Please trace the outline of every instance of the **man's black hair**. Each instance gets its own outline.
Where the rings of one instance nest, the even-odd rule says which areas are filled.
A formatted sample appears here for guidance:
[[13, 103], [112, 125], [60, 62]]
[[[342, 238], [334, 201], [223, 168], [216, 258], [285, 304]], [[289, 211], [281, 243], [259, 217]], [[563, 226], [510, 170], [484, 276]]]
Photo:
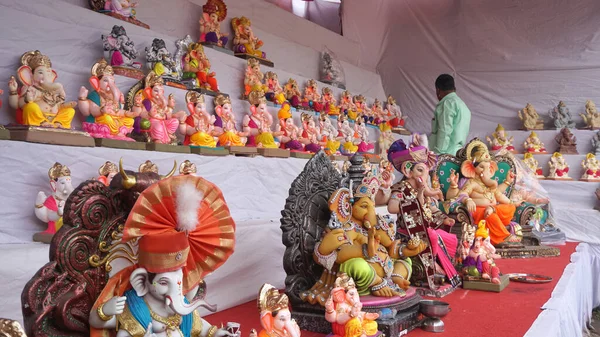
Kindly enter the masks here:
[[451, 75], [447, 74], [443, 74], [439, 76], [438, 76], [435, 82], [435, 88], [444, 91], [451, 91], [456, 90], [455, 85], [454, 79]]

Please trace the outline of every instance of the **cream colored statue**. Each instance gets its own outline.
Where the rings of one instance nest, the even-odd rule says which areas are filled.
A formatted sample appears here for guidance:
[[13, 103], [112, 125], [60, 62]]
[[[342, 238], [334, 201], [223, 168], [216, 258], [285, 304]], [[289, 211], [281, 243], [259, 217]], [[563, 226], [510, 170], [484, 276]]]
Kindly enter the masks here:
[[524, 109], [518, 111], [518, 116], [523, 123], [525, 130], [539, 130], [543, 129], [543, 121], [538, 114], [533, 106], [528, 102]]
[[599, 129], [600, 129], [600, 114], [597, 110], [595, 104], [592, 100], [587, 100], [586, 103], [586, 113], [584, 114], [580, 114], [588, 129], [589, 128], [594, 130]]
[[537, 178], [539, 179], [543, 179], [545, 178], [543, 174], [542, 168], [539, 166], [539, 162], [535, 159], [532, 153], [528, 152], [526, 152], [524, 156], [523, 162], [531, 169], [531, 171], [535, 173]]
[[378, 141], [379, 149], [379, 154], [381, 158], [387, 158], [388, 150], [395, 140], [392, 131], [391, 127], [389, 123], [383, 123], [379, 125], [380, 129], [380, 136]]
[[514, 137], [509, 137], [506, 133], [504, 127], [499, 123], [496, 129], [494, 133], [493, 132], [491, 139], [488, 135], [486, 138], [491, 147], [492, 151], [497, 151], [503, 148], [510, 152], [514, 152], [515, 150], [513, 143]]
[[600, 181], [600, 162], [593, 153], [588, 153], [582, 163], [583, 172], [582, 176], [580, 180], [585, 181], [591, 181], [595, 182]]
[[547, 153], [545, 146], [534, 131], [531, 132], [531, 133], [526, 140], [525, 140], [523, 145], [525, 150], [525, 153], [530, 153], [543, 154]]
[[561, 153], [555, 152], [550, 159], [549, 164], [548, 162], [549, 168], [549, 173], [547, 178], [553, 180], [573, 180], [568, 176], [569, 168], [568, 164]]

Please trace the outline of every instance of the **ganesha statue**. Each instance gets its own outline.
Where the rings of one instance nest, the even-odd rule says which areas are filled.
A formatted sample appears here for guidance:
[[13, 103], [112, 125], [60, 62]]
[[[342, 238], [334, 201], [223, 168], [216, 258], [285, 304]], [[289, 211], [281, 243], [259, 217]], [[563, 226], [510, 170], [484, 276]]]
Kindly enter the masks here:
[[139, 79], [143, 78], [143, 74], [141, 70], [142, 64], [135, 61], [139, 54], [132, 40], [127, 35], [125, 28], [122, 26], [114, 25], [109, 35], [102, 35], [104, 55], [105, 59], [109, 60], [110, 64], [113, 68], [116, 74]]
[[55, 81], [57, 77], [57, 73], [53, 68], [49, 57], [37, 50], [24, 53], [20, 58], [21, 66], [17, 71], [19, 80], [22, 84], [20, 90], [14, 75], [10, 79], [8, 84], [9, 90], [9, 105], [16, 110], [16, 118], [17, 124], [23, 125], [49, 127], [65, 129], [70, 129], [72, 120], [74, 116], [76, 102], [65, 102], [66, 94], [63, 85]]
[[340, 103], [339, 107], [342, 112], [346, 116], [351, 120], [355, 120], [358, 114], [357, 115], [356, 107], [354, 103], [352, 95], [346, 90], [344, 90], [341, 95]]
[[451, 183], [445, 197], [449, 199], [458, 197], [471, 214], [475, 223], [485, 220], [492, 244], [499, 246], [520, 246], [521, 238], [507, 230], [506, 225], [514, 228], [513, 232], [517, 232], [519, 224], [511, 223], [517, 208], [523, 202], [510, 200], [504, 193], [510, 185], [514, 182], [515, 176], [513, 172], [509, 172], [504, 182], [500, 184], [493, 177], [498, 169], [498, 164], [491, 156], [486, 145], [478, 140], [473, 140], [465, 147], [466, 159], [461, 166], [461, 173], [467, 180], [461, 188], [458, 187], [458, 175], [454, 174], [450, 177]]
[[576, 141], [576, 137], [571, 133], [570, 129], [564, 127], [555, 138], [556, 143], [559, 145], [558, 153], [559, 152], [562, 154], [578, 154]]
[[393, 130], [404, 130], [405, 126], [405, 122], [406, 116], [402, 112], [396, 101], [391, 94], [389, 95], [386, 102], [386, 110], [387, 112], [386, 119], [391, 125]]
[[555, 152], [550, 159], [548, 163], [549, 167], [549, 170], [547, 178], [551, 180], [572, 180], [568, 174], [570, 169], [568, 164], [562, 154], [558, 152]]
[[546, 154], [547, 152], [545, 147], [543, 143], [539, 138], [535, 131], [532, 131], [526, 140], [525, 140], [523, 145], [525, 150], [525, 153]]
[[377, 125], [385, 121], [385, 112], [383, 108], [382, 102], [378, 100], [380, 99], [375, 99], [371, 108], [371, 114], [372, 120], [369, 121], [369, 123]]
[[374, 336], [378, 334], [378, 326], [376, 320], [380, 315], [376, 313], [369, 313], [362, 311], [362, 305], [359, 294], [354, 280], [344, 273], [340, 273], [335, 282], [335, 286], [331, 291], [331, 293], [325, 305], [325, 319], [332, 324], [332, 335], [336, 337], [361, 337]]
[[367, 129], [366, 122], [363, 116], [359, 116], [355, 122], [355, 126], [354, 126], [356, 138], [358, 139], [358, 147], [357, 152], [362, 153], [374, 153], [374, 144], [369, 142], [369, 133]]
[[169, 77], [176, 78], [178, 77], [178, 72], [175, 60], [167, 48], [165, 41], [161, 39], [155, 38], [152, 43], [151, 47], [146, 47], [145, 51], [146, 55], [147, 68], [154, 72], [156, 75]]
[[107, 161], [98, 169], [98, 173], [99, 175], [97, 179], [97, 180], [101, 182], [106, 186], [110, 186], [110, 184], [114, 177], [119, 173], [117, 165], [109, 161]]
[[337, 105], [337, 101], [334, 96], [333, 92], [330, 87], [325, 87], [322, 91], [322, 102], [323, 112], [328, 115], [334, 115], [336, 116], [340, 114], [340, 109]]
[[249, 146], [263, 148], [279, 148], [279, 143], [276, 142], [271, 131], [272, 118], [267, 109], [265, 96], [263, 91], [252, 91], [249, 96], [248, 99], [250, 103], [250, 113], [251, 114], [244, 116], [243, 123], [244, 132], [248, 134], [246, 146]]
[[557, 106], [553, 109], [549, 111], [549, 115], [553, 120], [554, 125], [556, 129], [569, 128], [574, 128], [576, 123], [572, 119], [570, 112], [566, 105], [563, 101], [560, 101]]
[[284, 93], [287, 100], [290, 104], [292, 108], [293, 107], [296, 108], [300, 106], [301, 102], [300, 98], [301, 96], [298, 85], [296, 80], [290, 77], [284, 86]]
[[184, 145], [191, 146], [216, 147], [216, 141], [214, 136], [218, 135], [219, 130], [215, 129], [214, 124], [216, 118], [208, 113], [206, 107], [205, 96], [194, 91], [188, 91], [186, 95], [186, 101], [189, 112], [189, 115], [182, 115], [180, 118], [179, 129], [180, 133], [184, 135]]
[[49, 170], [48, 173], [52, 194], [48, 197], [42, 190], [38, 194], [35, 203], [35, 214], [37, 218], [47, 224], [47, 229], [34, 235], [33, 240], [37, 242], [50, 243], [53, 236], [59, 230], [63, 223], [62, 218], [65, 205], [67, 199], [74, 189], [72, 182], [70, 169], [66, 166], [56, 162]]
[[266, 54], [259, 49], [263, 46], [263, 41], [254, 35], [251, 25], [251, 21], [243, 16], [241, 17], [236, 17], [231, 20], [232, 29], [234, 33], [233, 46], [233, 51], [237, 54], [244, 54], [262, 59], [266, 59]]
[[600, 156], [600, 131], [598, 131], [592, 138], [591, 140], [593, 151], [594, 152], [596, 156]]
[[501, 282], [499, 269], [493, 260], [502, 258], [499, 254], [496, 254], [496, 248], [490, 243], [489, 229], [487, 229], [485, 220], [481, 220], [478, 225], [473, 241], [466, 257], [463, 261], [463, 278], [466, 280], [481, 280], [488, 281], [494, 284], [500, 285]]
[[304, 108], [311, 109], [317, 112], [321, 112], [323, 108], [321, 101], [321, 96], [319, 92], [318, 86], [316, 81], [311, 79], [307, 83], [304, 89], [304, 96], [302, 99], [302, 105]]
[[216, 45], [220, 47], [225, 47], [228, 41], [228, 34], [221, 32], [220, 27], [221, 24], [225, 19], [227, 15], [227, 7], [222, 0], [208, 0], [202, 8], [202, 15], [199, 21], [200, 27], [200, 37], [199, 41], [204, 44], [209, 44]]
[[387, 122], [379, 124], [380, 131], [380, 135], [378, 140], [379, 150], [379, 154], [381, 158], [387, 158], [388, 150], [393, 143], [394, 143], [395, 139], [393, 135], [391, 125]]
[[595, 182], [600, 181], [600, 162], [593, 153], [588, 153], [585, 159], [581, 163], [583, 170], [582, 176], [580, 180], [585, 181], [593, 181]]
[[299, 326], [292, 317], [289, 305], [289, 300], [287, 295], [281, 293], [273, 286], [269, 284], [264, 284], [259, 291], [257, 302], [260, 313], [260, 321], [263, 329], [257, 334], [253, 331], [250, 336], [259, 337], [301, 337], [301, 332]]
[[276, 131], [275, 133], [279, 138], [282, 148], [287, 149], [293, 151], [304, 151], [304, 145], [300, 142], [301, 134], [301, 130], [295, 123], [292, 115], [290, 109], [290, 105], [286, 102], [278, 112], [278, 116], [279, 122], [276, 127]]
[[339, 154], [340, 142], [337, 140], [338, 132], [332, 123], [330, 118], [325, 114], [320, 114], [319, 121], [319, 133], [321, 137], [320, 141], [327, 155], [332, 155]]
[[267, 100], [275, 103], [281, 105], [286, 101], [286, 97], [279, 81], [278, 76], [275, 72], [270, 71], [265, 73], [264, 77], [265, 81], [264, 86], [265, 84], [267, 90], [265, 96]]
[[[204, 51], [204, 47], [198, 43], [191, 43], [187, 45], [187, 50], [183, 58], [182, 80], [191, 80], [193, 88], [202, 88], [216, 92], [220, 91], [219, 90], [215, 72], [211, 71], [211, 65]], [[187, 35], [183, 40], [190, 38]]]
[[302, 113], [301, 117], [302, 123], [302, 133], [300, 141], [303, 143], [305, 150], [312, 153], [316, 153], [321, 150], [321, 146], [319, 142], [320, 135], [319, 134], [319, 130], [316, 125], [314, 118], [311, 114], [306, 113]]
[[89, 3], [92, 9], [99, 12], [103, 13], [122, 20], [145, 28], [149, 29], [148, 25], [140, 21], [135, 18], [136, 12], [135, 8], [136, 8], [138, 4], [136, 1], [128, 0], [90, 0]]
[[539, 162], [536, 160], [531, 152], [525, 152], [523, 161], [526, 165], [535, 175], [538, 179], [543, 179], [544, 177], [542, 169], [539, 165]]
[[235, 118], [232, 109], [231, 101], [229, 97], [220, 94], [214, 99], [215, 111], [221, 120], [222, 128], [222, 132], [218, 139], [219, 146], [245, 146], [248, 134], [245, 132], [238, 132], [235, 125]]
[[523, 122], [524, 130], [541, 130], [545, 127], [543, 121], [531, 103], [527, 103], [526, 107], [518, 111], [518, 115], [519, 119]]
[[341, 114], [338, 118], [338, 139], [342, 144], [340, 150], [344, 155], [353, 154], [358, 151], [358, 147], [355, 143], [355, 129], [351, 126], [347, 116]]
[[264, 76], [260, 68], [260, 64], [257, 59], [253, 58], [247, 59], [247, 66], [245, 74], [244, 83], [244, 97], [248, 97], [249, 93], [253, 91], [259, 91], [261, 90], [265, 92], [269, 89], [263, 82]]
[[594, 102], [591, 100], [587, 100], [585, 106], [586, 114], [580, 114], [583, 120], [586, 125], [586, 127], [592, 130], [600, 129], [600, 113], [598, 112]]
[[509, 137], [506, 133], [503, 126], [499, 123], [491, 137], [486, 137], [487, 140], [491, 147], [492, 151], [498, 151], [502, 149], [505, 149], [510, 152], [515, 152], [515, 147], [514, 149], [513, 143], [514, 137]]
[[123, 106], [125, 102], [124, 96], [115, 82], [114, 72], [112, 67], [108, 64], [106, 60], [102, 59], [94, 64], [91, 70], [91, 76], [89, 81], [93, 91], [89, 92], [86, 88], [82, 86], [79, 93], [79, 97], [78, 108], [86, 120], [83, 124], [83, 129], [93, 137], [98, 138], [106, 138], [129, 141], [134, 140], [126, 136], [132, 131], [135, 117], [139, 116], [139, 112], [126, 111]]

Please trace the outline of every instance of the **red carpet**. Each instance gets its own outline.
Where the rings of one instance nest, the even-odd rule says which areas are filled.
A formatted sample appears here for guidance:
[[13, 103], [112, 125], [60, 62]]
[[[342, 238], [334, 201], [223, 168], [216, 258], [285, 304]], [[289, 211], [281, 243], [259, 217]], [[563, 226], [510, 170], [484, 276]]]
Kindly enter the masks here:
[[[498, 260], [497, 263], [502, 273], [528, 273], [545, 275], [553, 278], [552, 282], [544, 284], [528, 284], [512, 282], [501, 293], [497, 293], [459, 289], [440, 300], [450, 303], [452, 311], [444, 318], [445, 328], [444, 337], [483, 336], [493, 336], [516, 337], [523, 336], [533, 323], [541, 311], [541, 307], [549, 298], [564, 269], [570, 261], [570, 256], [575, 250], [577, 243], [569, 243], [560, 247], [561, 256], [553, 258], [519, 259], [512, 259]], [[251, 328], [255, 328], [258, 332], [261, 329], [256, 301], [252, 301], [230, 309], [205, 317], [207, 321], [213, 324], [235, 321], [241, 324], [242, 337], [247, 337]], [[409, 335], [415, 337], [433, 335], [420, 329], [415, 329]], [[301, 337], [323, 337], [324, 335], [303, 331]]]

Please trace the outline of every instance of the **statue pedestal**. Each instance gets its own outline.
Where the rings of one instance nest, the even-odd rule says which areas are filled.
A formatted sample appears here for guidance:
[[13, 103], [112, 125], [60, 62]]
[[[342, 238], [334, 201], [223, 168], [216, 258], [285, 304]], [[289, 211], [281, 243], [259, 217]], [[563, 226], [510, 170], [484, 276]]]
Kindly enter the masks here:
[[145, 76], [142, 70], [133, 68], [117, 66], [113, 66], [114, 73], [117, 75], [123, 76], [139, 80], [143, 79]]
[[531, 128], [524, 127], [524, 130], [528, 131], [539, 130], [543, 130], [544, 128], [544, 122], [542, 120], [538, 120], [536, 123], [535, 127]]
[[290, 156], [295, 158], [308, 159], [312, 158], [314, 155], [314, 154], [309, 152], [295, 151], [290, 151]]
[[476, 290], [486, 291], [493, 292], [501, 292], [510, 282], [508, 275], [500, 275], [500, 284], [494, 284], [487, 280], [479, 279], [471, 279], [465, 278], [463, 281], [463, 289]]
[[397, 128], [392, 128], [392, 132], [396, 134], [403, 135], [411, 135], [412, 133], [408, 130], [403, 127], [395, 127]]
[[165, 152], [174, 153], [180, 153], [187, 154], [191, 153], [190, 148], [189, 146], [173, 145], [166, 144], [152, 143], [146, 143], [146, 150], [151, 151]]
[[191, 153], [195, 154], [211, 156], [226, 156], [230, 154], [228, 150], [223, 147], [214, 147], [216, 148], [197, 146], [190, 146], [190, 149]]
[[577, 150], [576, 145], [565, 146], [561, 145], [559, 148], [558, 152], [564, 155], [565, 154], [579, 154]]
[[234, 52], [232, 50], [221, 47], [216, 44], [209, 42], [200, 42], [200, 44], [207, 48], [213, 49], [226, 54], [234, 56]]
[[331, 155], [330, 158], [331, 160], [340, 161], [348, 161], [349, 159], [349, 157], [344, 155], [339, 155], [335, 154], [337, 155]]
[[33, 241], [47, 244], [50, 244], [54, 235], [55, 234], [52, 234], [44, 232], [38, 232], [40, 233], [35, 233], [33, 236]]
[[113, 12], [102, 10], [97, 11], [99, 12], [112, 17], [120, 20], [125, 21], [138, 26], [148, 29], [150, 29], [149, 25], [146, 24], [136, 19], [130, 17], [126, 17], [122, 15]]
[[573, 179], [574, 178], [566, 177], [568, 178], [558, 177], [546, 177], [545, 180], [549, 180], [562, 181], [572, 181]]
[[195, 87], [192, 85], [188, 85], [187, 88], [189, 90], [197, 92], [201, 94], [206, 95], [213, 97], [215, 97], [220, 94], [221, 95], [222, 95], [225, 97], [229, 97], [229, 94], [217, 91], [214, 91], [207, 89], [199, 87]]
[[[363, 305], [363, 311], [377, 313], [382, 309], [387, 308], [391, 310], [396, 310], [397, 314], [392, 319], [377, 319], [378, 329], [386, 336], [400, 336], [412, 330], [420, 325], [419, 304], [422, 298], [417, 294], [415, 289], [411, 287], [406, 292], [406, 297], [401, 297], [383, 298], [371, 296], [361, 296], [361, 302]], [[307, 303], [301, 303], [303, 304], [293, 305], [292, 316], [296, 321], [301, 329], [324, 334], [331, 334], [331, 323], [325, 320], [325, 312], [324, 308], [318, 305], [311, 305]]]
[[2, 126], [0, 126], [0, 140], [10, 140], [10, 131], [6, 129]]
[[238, 156], [248, 156], [253, 157], [257, 155], [258, 154], [257, 150], [258, 149], [254, 147], [236, 146], [228, 146], [224, 147], [232, 154]]
[[579, 181], [586, 182], [600, 182], [600, 178], [585, 178], [587, 179], [582, 178], [580, 179], [579, 180]]
[[361, 155], [369, 160], [370, 163], [379, 163], [381, 160], [380, 156], [376, 154], [372, 153], [361, 153]]
[[253, 55], [242, 53], [234, 53], [234, 56], [247, 60], [250, 59], [254, 59], [258, 60], [260, 64], [270, 67], [274, 67], [274, 63], [272, 61], [258, 57]]
[[450, 284], [446, 283], [442, 285], [436, 290], [431, 289], [428, 287], [418, 287], [417, 289], [417, 293], [422, 296], [431, 297], [441, 298], [446, 296], [454, 292], [460, 284], [456, 287], [454, 287]]
[[71, 146], [90, 147], [94, 147], [95, 143], [94, 139], [88, 133], [80, 131], [52, 128], [33, 126], [20, 125], [18, 126], [7, 126], [6, 129], [10, 130], [10, 139], [14, 140], [46, 144]]
[[291, 157], [290, 156], [290, 151], [288, 150], [277, 148], [257, 148], [257, 151], [261, 156], [266, 157], [287, 158]]
[[148, 144], [139, 142], [131, 141], [126, 141], [114, 139], [102, 138], [96, 138], [94, 139], [96, 147], [102, 147], [122, 149], [135, 150], [146, 150]]

